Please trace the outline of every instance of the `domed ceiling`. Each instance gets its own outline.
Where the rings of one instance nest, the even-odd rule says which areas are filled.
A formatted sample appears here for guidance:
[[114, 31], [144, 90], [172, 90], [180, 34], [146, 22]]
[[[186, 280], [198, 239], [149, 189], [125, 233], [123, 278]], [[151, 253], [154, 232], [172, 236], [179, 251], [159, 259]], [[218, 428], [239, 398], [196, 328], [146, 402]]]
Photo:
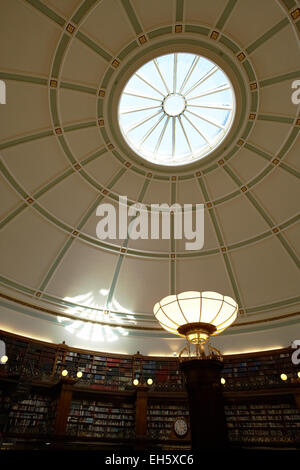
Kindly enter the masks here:
[[[292, 82], [300, 78], [299, 44], [300, 24], [299, 1], [288, 0], [72, 0], [2, 0], [0, 17], [1, 79], [6, 83], [6, 104], [1, 104], [0, 166], [1, 204], [1, 267], [0, 328], [27, 335], [101, 350], [132, 353], [138, 350], [146, 354], [169, 354], [180, 349], [181, 342], [161, 329], [152, 312], [154, 303], [169, 294], [191, 290], [219, 292], [235, 299], [240, 307], [238, 319], [218, 341], [224, 342], [226, 351], [283, 346], [299, 331], [299, 242], [300, 236], [299, 213], [299, 106], [292, 102]], [[228, 76], [234, 88], [236, 100], [235, 118], [228, 135], [214, 151], [193, 163], [182, 166], [159, 166], [143, 159], [132, 151], [124, 139], [118, 123], [119, 97], [129, 78], [144, 64], [156, 57], [173, 52], [186, 52], [200, 55], [216, 63]], [[204, 204], [204, 247], [200, 250], [185, 250], [184, 240], [132, 240], [98, 240], [96, 233], [98, 218], [95, 211], [100, 203], [118, 204], [119, 195], [128, 197], [129, 203]]]

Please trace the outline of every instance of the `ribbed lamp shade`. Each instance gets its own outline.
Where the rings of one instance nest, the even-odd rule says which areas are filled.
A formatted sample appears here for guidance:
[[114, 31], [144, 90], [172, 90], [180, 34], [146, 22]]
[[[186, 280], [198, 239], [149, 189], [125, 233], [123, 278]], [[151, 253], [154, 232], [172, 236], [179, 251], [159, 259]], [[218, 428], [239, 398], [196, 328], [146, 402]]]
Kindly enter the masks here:
[[215, 292], [204, 292], [190, 291], [181, 293], [177, 295], [171, 295], [164, 298], [159, 302], [155, 304], [153, 311], [156, 318], [164, 329], [172, 333], [181, 336], [185, 336], [192, 343], [203, 343], [211, 336], [217, 335], [226, 329], [235, 321], [238, 311], [238, 304], [231, 298]]

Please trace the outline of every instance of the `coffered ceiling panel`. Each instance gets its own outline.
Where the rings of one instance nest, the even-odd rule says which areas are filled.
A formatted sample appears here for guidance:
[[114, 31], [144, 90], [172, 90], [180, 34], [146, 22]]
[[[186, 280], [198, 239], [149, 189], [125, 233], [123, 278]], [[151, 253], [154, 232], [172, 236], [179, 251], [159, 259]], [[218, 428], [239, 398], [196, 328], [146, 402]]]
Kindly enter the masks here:
[[[86, 295], [90, 300], [86, 305], [91, 306], [100, 307], [104, 306], [116, 266], [118, 260], [118, 256], [111, 253], [107, 253], [76, 239], [71, 244], [65, 254], [64, 263], [58, 264], [54, 276], [50, 279], [47, 290], [50, 294], [64, 299], [67, 297], [69, 301], [85, 305], [85, 297]], [[72, 272], [72, 276], [70, 276], [69, 272]], [[80, 258], [80, 263], [77, 262]]]
[[[85, 214], [92, 203], [96, 199], [97, 195], [96, 191], [85, 182], [78, 174], [74, 173], [65, 180], [59, 183], [50, 190], [40, 197], [40, 202], [49, 212], [53, 213], [64, 222], [72, 226], [77, 225]], [[59, 207], [57, 207], [57, 201], [60, 201]], [[76, 191], [74, 194], [74, 187], [76, 187]]]
[[253, 151], [249, 150], [243, 147], [239, 152], [237, 152], [230, 162], [230, 166], [236, 173], [242, 181], [247, 182], [263, 171], [267, 164], [266, 160], [259, 155]]
[[232, 35], [241, 44], [242, 48], [246, 48], [260, 38], [275, 25], [285, 18], [285, 14], [280, 3], [269, 0], [262, 1], [258, 0], [255, 0], [250, 2], [244, 1], [230, 2], [235, 5], [226, 23], [224, 29], [225, 33]]
[[83, 23], [82, 31], [88, 34], [91, 38], [95, 40], [103, 47], [112, 54], [116, 55], [119, 50], [123, 48], [125, 44], [129, 43], [135, 36], [127, 17], [121, 1], [102, 0]]
[[51, 58], [54, 53], [61, 31], [58, 25], [53, 22], [50, 22], [47, 18], [31, 8], [27, 3], [21, 0], [12, 1], [10, 0], [2, 0], [1, 7], [0, 28], [5, 40], [1, 40], [0, 48], [1, 62], [1, 68], [8, 71], [15, 71], [48, 76], [51, 65]]
[[98, 87], [99, 80], [103, 75], [106, 69], [106, 62], [103, 57], [96, 53], [85, 44], [75, 37], [70, 45], [69, 51], [66, 57], [63, 65], [61, 77], [63, 81], [72, 82], [78, 82], [88, 86]]
[[297, 170], [300, 171], [300, 167], [299, 150], [297, 143], [296, 145], [291, 146], [290, 151], [287, 153], [285, 161]]
[[[168, 278], [169, 266], [167, 261], [154, 260], [144, 261], [137, 258], [130, 257], [126, 257], [121, 266], [118, 282], [116, 286], [115, 297], [116, 301], [126, 310], [130, 312], [152, 313], [153, 303], [153, 291], [152, 286], [155, 286], [155, 296], [154, 303], [162, 298], [168, 288]], [[162, 282], [157, 283], [158, 272]], [[137, 271], [142, 275], [136, 276]], [[146, 284], [148, 289], [143, 289]]]
[[145, 181], [143, 177], [135, 174], [131, 171], [126, 171], [122, 176], [115, 184], [113, 188], [114, 192], [121, 196], [124, 195], [130, 200], [137, 201], [143, 189]]
[[56, 11], [66, 16], [67, 17], [71, 16], [72, 14], [77, 8], [81, 3], [81, 0], [62, 0], [64, 1], [58, 0], [47, 0], [47, 5], [54, 9]]
[[199, 182], [195, 179], [190, 179], [192, 180], [178, 182], [177, 189], [177, 196], [176, 200], [183, 204], [201, 204], [205, 202], [203, 195], [200, 188]]
[[3, 177], [1, 175], [0, 180], [1, 204], [0, 208], [1, 212], [1, 219], [3, 218], [14, 209], [15, 209], [20, 200], [13, 189], [11, 187]]
[[1, 152], [5, 163], [9, 169], [28, 192], [32, 194], [60, 175], [69, 168], [66, 158], [54, 136], [50, 136], [38, 141], [27, 142], [20, 146], [10, 147]]
[[290, 227], [286, 230], [285, 235], [286, 239], [288, 240], [295, 251], [298, 255], [299, 257], [300, 253], [299, 245], [300, 233], [300, 223], [298, 222]]
[[197, 290], [199, 285], [203, 286], [203, 291], [211, 290], [217, 292], [224, 292], [224, 295], [234, 297], [234, 293], [229, 279], [227, 278], [225, 265], [221, 257], [217, 255], [203, 258], [197, 259], [181, 260], [177, 261], [176, 279], [178, 288], [178, 293], [193, 290]]
[[[280, 31], [265, 42], [261, 46], [254, 50], [251, 56], [255, 69], [256, 69], [259, 80], [266, 78], [268, 76], [274, 76], [282, 74], [287, 70], [292, 71], [297, 70], [297, 66], [299, 59], [299, 49], [288, 46], [294, 41], [297, 41], [294, 31], [289, 27], [289, 23], [287, 21], [287, 25], [283, 27]], [[280, 55], [281, 60], [277, 60]]]
[[282, 116], [294, 116], [297, 112], [297, 107], [292, 101], [291, 97], [293, 89], [285, 83], [275, 83], [274, 85], [266, 87], [261, 88], [260, 93], [260, 108], [262, 113], [272, 114]]
[[204, 176], [204, 180], [206, 184], [209, 195], [210, 200], [214, 200], [219, 198], [223, 196], [236, 190], [236, 185], [232, 179], [228, 175], [224, 170], [219, 168], [219, 169], [213, 171]]
[[[267, 177], [266, 178], [264, 184], [258, 183], [253, 192], [259, 199], [267, 210], [269, 214], [271, 214], [276, 222], [280, 223], [296, 214], [299, 209], [299, 183], [293, 175], [280, 168], [275, 172]], [[273, 191], [275, 186], [278, 191]]]
[[75, 91], [67, 89], [61, 89], [59, 98], [61, 111], [61, 120], [64, 125], [76, 123], [80, 123], [83, 121], [89, 121], [93, 120], [95, 112], [95, 97], [89, 94], [85, 94]]
[[191, 0], [184, 3], [184, 16], [186, 23], [196, 24], [200, 23], [201, 24], [214, 25], [217, 21], [217, 20], [221, 15], [224, 9], [224, 4], [223, 0], [217, 0], [213, 2], [208, 2], [205, 8], [199, 8], [199, 0]]
[[[92, 126], [94, 127], [83, 128], [76, 130], [71, 131], [66, 133], [65, 137], [75, 158], [76, 159], [85, 161], [85, 158], [99, 151], [99, 149], [102, 139], [96, 126]], [[104, 147], [104, 141], [103, 144]]]
[[245, 195], [241, 194], [240, 196], [236, 197], [229, 201], [216, 207], [215, 211], [219, 221], [220, 227], [223, 232], [225, 242], [227, 245], [241, 241], [241, 240], [250, 239], [261, 233], [266, 232], [269, 228], [269, 226]]
[[1, 108], [1, 129], [7, 140], [16, 136], [51, 128], [51, 121], [48, 109], [48, 94], [45, 87], [34, 85], [30, 83], [23, 83], [12, 81], [7, 92], [7, 100], [9, 99], [10, 105], [5, 108], [6, 109]]
[[274, 121], [274, 122], [262, 120], [258, 120], [249, 138], [249, 143], [254, 144], [258, 147], [269, 153], [274, 155], [280, 148], [283, 144], [288, 135], [290, 131], [290, 127], [285, 123]]
[[[118, 174], [122, 167], [118, 161], [114, 158], [110, 152], [106, 152], [101, 154], [98, 158], [91, 160], [84, 168], [87, 174], [97, 182], [106, 187], [116, 174]], [[102, 150], [102, 144], [101, 147]]]
[[[10, 279], [34, 288], [38, 290], [39, 283], [41, 282], [45, 271], [66, 239], [66, 234], [60, 231], [53, 225], [46, 220], [31, 209], [27, 209], [19, 216], [20, 223], [14, 220], [9, 223], [0, 233], [1, 254], [1, 265], [6, 274]], [[31, 273], [30, 280], [28, 277], [28, 271], [30, 269]], [[22, 231], [19, 224], [22, 223]], [[11, 262], [14, 257], [15, 263]]]
[[165, 0], [162, 2], [159, 0], [154, 0], [150, 2], [146, 0], [133, 0], [132, 4], [143, 26], [145, 31], [157, 28], [157, 27], [171, 24], [174, 20], [175, 13], [174, 2], [171, 0]]
[[[299, 285], [297, 277], [297, 268], [293, 260], [288, 257], [284, 249], [275, 236], [268, 239], [246, 247], [237, 251], [233, 251], [230, 256], [234, 268], [238, 277], [240, 288], [243, 293], [246, 305], [258, 305], [272, 303], [281, 299], [297, 296], [299, 292]], [[284, 286], [286, 276], [290, 276], [290, 272], [294, 274], [290, 279], [289, 286]]]

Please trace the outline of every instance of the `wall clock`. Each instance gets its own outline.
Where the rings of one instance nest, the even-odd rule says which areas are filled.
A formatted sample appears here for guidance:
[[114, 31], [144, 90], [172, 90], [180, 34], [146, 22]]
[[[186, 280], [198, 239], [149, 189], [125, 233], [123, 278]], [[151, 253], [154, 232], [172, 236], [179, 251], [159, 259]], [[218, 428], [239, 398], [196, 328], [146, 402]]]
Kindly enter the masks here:
[[174, 422], [174, 430], [175, 434], [179, 437], [183, 437], [187, 435], [188, 429], [187, 421], [183, 418], [177, 418]]

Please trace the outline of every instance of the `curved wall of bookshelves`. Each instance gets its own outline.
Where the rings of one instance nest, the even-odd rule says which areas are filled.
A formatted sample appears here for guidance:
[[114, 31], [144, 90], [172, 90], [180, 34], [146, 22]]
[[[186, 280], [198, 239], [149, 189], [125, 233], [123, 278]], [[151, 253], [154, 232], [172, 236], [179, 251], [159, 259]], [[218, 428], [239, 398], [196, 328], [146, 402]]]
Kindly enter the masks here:
[[[21, 448], [29, 448], [34, 439], [35, 445], [58, 445], [71, 448], [75, 440], [82, 446], [95, 446], [99, 448], [114, 446], [136, 447], [142, 441], [146, 448], [158, 447], [163, 449], [190, 448], [190, 433], [180, 439], [174, 432], [174, 421], [180, 417], [189, 420], [188, 403], [178, 358], [144, 356], [138, 353], [132, 356], [74, 349], [65, 344], [51, 344], [0, 331], [0, 339], [6, 343], [8, 362], [0, 367], [0, 426], [3, 437], [1, 446], [12, 445]], [[300, 380], [298, 376], [300, 365], [293, 364], [291, 357], [294, 350], [288, 348], [278, 350], [236, 355], [224, 356], [222, 376], [225, 380], [223, 392], [229, 437], [233, 445], [294, 447], [300, 445]], [[135, 377], [140, 381], [138, 386], [132, 385]], [[64, 369], [69, 371], [67, 377], [61, 377]], [[146, 382], [150, 377], [154, 383], [149, 387]], [[281, 380], [281, 373], [286, 374], [288, 380]], [[82, 378], [77, 378], [77, 371], [82, 372]]]

